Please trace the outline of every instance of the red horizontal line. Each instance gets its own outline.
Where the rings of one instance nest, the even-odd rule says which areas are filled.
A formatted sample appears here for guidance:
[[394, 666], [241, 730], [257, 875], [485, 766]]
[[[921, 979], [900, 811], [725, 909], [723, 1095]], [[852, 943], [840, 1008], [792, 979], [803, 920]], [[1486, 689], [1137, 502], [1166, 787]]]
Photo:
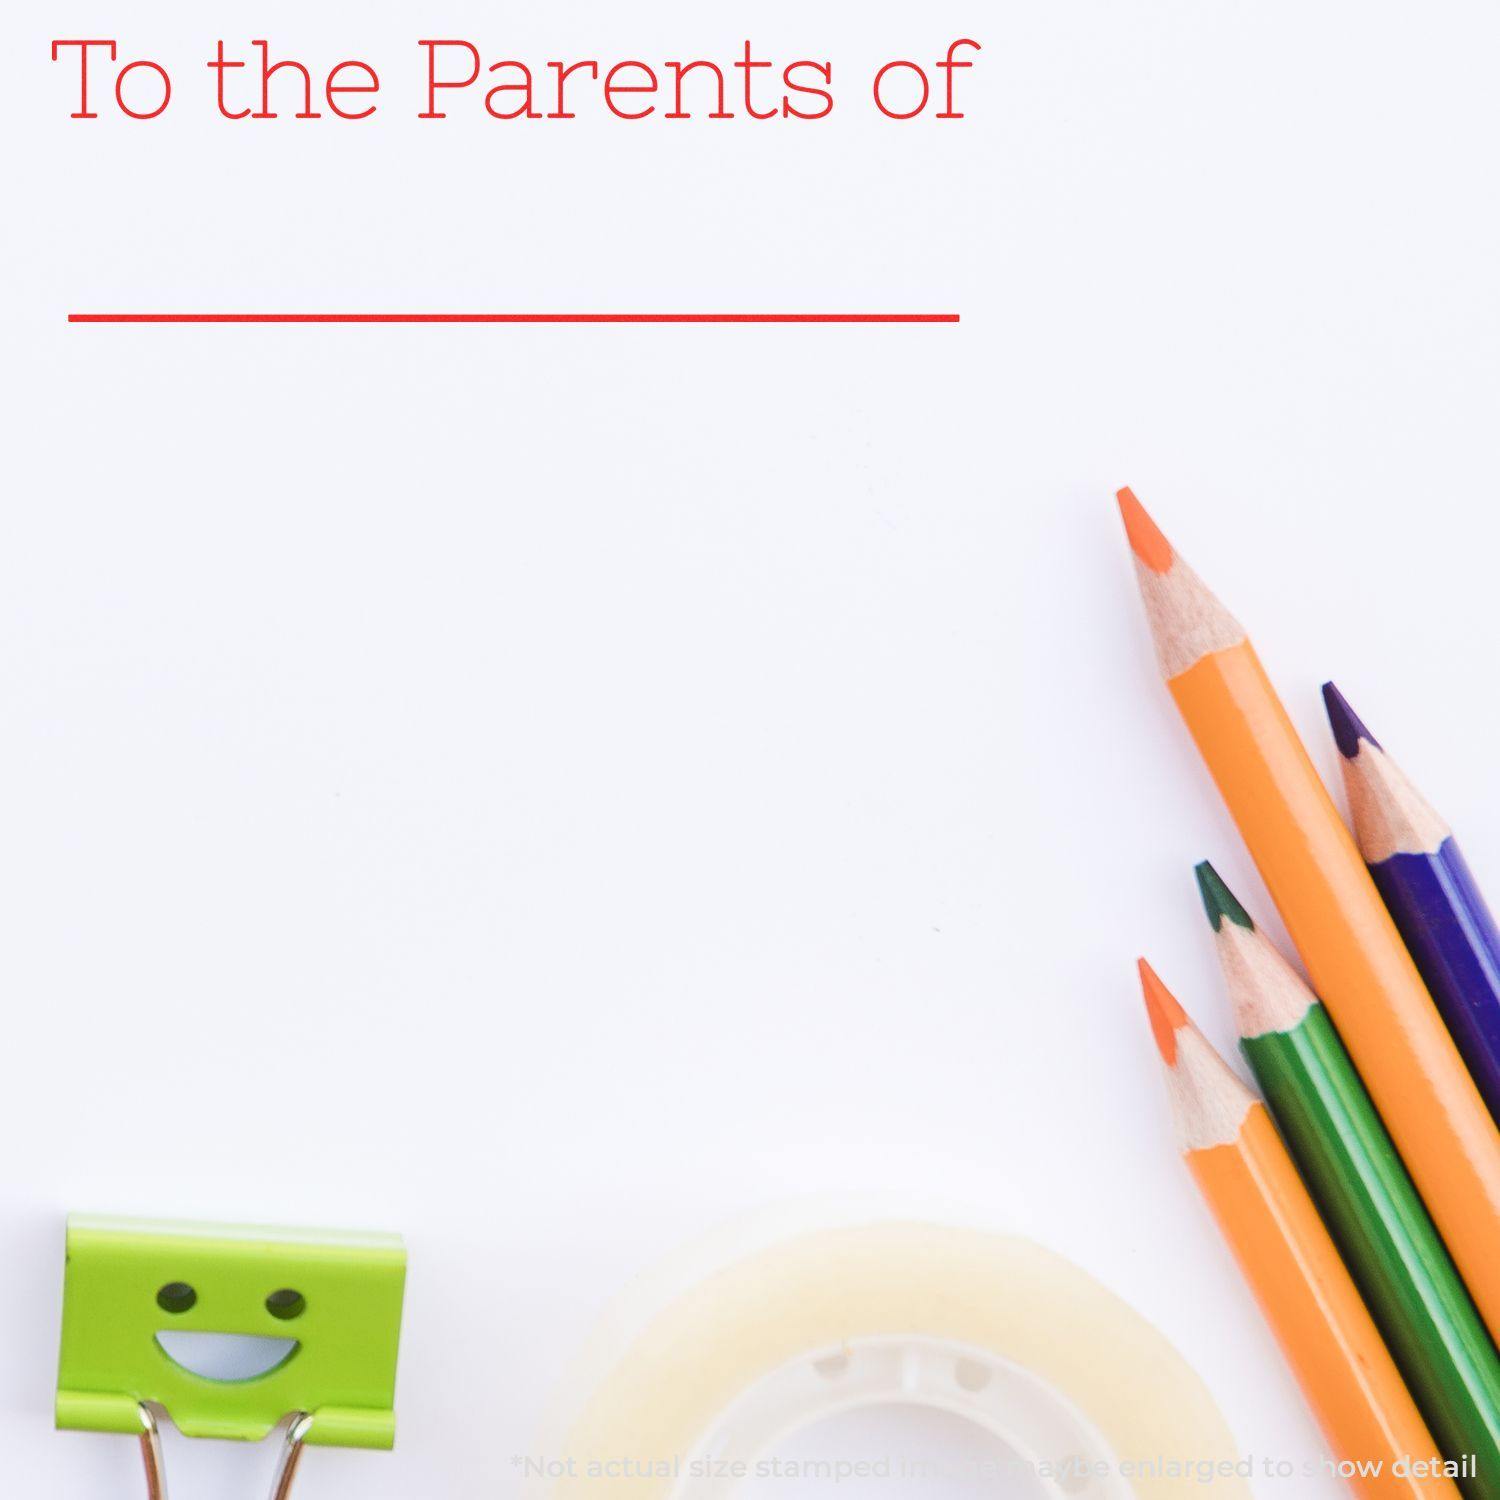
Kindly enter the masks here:
[[956, 324], [961, 320], [958, 313], [436, 313], [186, 313], [138, 312], [134, 313], [68, 313], [68, 322], [82, 324]]

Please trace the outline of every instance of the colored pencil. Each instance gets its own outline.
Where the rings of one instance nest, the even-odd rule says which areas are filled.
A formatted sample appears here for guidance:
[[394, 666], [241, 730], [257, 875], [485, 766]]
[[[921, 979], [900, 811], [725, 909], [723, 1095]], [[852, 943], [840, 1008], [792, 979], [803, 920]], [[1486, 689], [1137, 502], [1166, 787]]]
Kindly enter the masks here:
[[1500, 1123], [1500, 931], [1450, 830], [1382, 748], [1331, 682], [1322, 688], [1327, 712], [1341, 757], [1356, 841], [1380, 892], [1494, 1118]]
[[1180, 1150], [1242, 1270], [1338, 1462], [1356, 1466], [1350, 1485], [1363, 1496], [1458, 1496], [1450, 1479], [1430, 1476], [1437, 1449], [1266, 1110], [1211, 1047], [1144, 959], [1140, 961], [1140, 979], [1155, 1041], [1165, 1067]]
[[1195, 871], [1247, 1059], [1273, 1116], [1385, 1341], [1441, 1449], [1450, 1460], [1472, 1455], [1474, 1473], [1459, 1486], [1473, 1500], [1500, 1500], [1500, 1359], [1324, 1008], [1255, 924], [1207, 862]]
[[1493, 1337], [1500, 1332], [1500, 1133], [1482, 1101], [1348, 833], [1242, 629], [1173, 550], [1129, 490], [1118, 494], [1163, 674], [1308, 970]]

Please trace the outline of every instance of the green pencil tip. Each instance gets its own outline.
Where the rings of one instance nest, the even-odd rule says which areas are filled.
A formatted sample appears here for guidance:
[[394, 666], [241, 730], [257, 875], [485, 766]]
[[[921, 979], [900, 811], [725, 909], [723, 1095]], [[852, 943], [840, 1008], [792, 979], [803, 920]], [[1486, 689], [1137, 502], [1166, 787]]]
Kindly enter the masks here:
[[1208, 861], [1203, 861], [1194, 868], [1206, 914], [1214, 931], [1218, 933], [1225, 918], [1248, 931], [1255, 931], [1253, 921]]

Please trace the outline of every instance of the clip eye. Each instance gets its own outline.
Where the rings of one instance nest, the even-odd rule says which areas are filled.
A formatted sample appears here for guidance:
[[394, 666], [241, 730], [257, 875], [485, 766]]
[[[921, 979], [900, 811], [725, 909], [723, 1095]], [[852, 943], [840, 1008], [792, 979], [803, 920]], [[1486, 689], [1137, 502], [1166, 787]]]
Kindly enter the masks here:
[[174, 1315], [185, 1313], [193, 1307], [197, 1300], [197, 1293], [191, 1285], [183, 1282], [171, 1282], [161, 1286], [156, 1295], [157, 1304], [162, 1310]]
[[268, 1295], [265, 1301], [266, 1310], [274, 1317], [283, 1321], [297, 1318], [305, 1311], [306, 1301], [301, 1293], [293, 1289], [283, 1288]]

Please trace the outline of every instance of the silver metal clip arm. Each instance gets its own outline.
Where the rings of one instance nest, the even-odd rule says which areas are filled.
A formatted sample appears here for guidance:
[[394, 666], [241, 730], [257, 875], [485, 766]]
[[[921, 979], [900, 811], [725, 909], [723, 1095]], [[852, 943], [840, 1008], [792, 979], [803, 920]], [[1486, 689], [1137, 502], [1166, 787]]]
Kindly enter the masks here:
[[147, 1500], [167, 1500], [167, 1494], [159, 1430], [155, 1415], [147, 1405], [141, 1404], [138, 1409], [143, 1429], [139, 1440], [146, 1473]]
[[[289, 1423], [272, 1484], [271, 1500], [289, 1500], [312, 1419], [308, 1414], [296, 1413]], [[139, 1410], [143, 1430], [139, 1439], [146, 1474], [147, 1500], [168, 1500], [159, 1428], [155, 1415], [147, 1405], [141, 1403]]]
[[296, 1414], [288, 1426], [282, 1452], [273, 1481], [270, 1500], [288, 1500], [302, 1455], [306, 1435], [313, 1420], [308, 1414]]

